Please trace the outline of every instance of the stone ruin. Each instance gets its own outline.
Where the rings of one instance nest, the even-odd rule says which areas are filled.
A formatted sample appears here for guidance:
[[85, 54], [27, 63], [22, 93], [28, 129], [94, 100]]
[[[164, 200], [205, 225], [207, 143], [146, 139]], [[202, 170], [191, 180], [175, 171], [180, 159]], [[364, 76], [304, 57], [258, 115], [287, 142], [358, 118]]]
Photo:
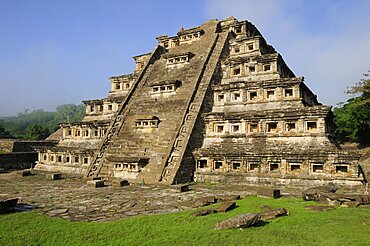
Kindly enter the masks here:
[[35, 168], [41, 170], [84, 174], [87, 179], [100, 179], [110, 183], [116, 179], [126, 179], [134, 183], [163, 184], [167, 185], [194, 181], [260, 185], [313, 186], [328, 184], [350, 187], [362, 187], [365, 179], [358, 162], [360, 155], [357, 151], [342, 151], [333, 138], [335, 126], [331, 107], [319, 103], [315, 94], [305, 85], [303, 77], [296, 77], [284, 61], [282, 57], [265, 39], [252, 23], [230, 17], [224, 20], [209, 20], [198, 27], [180, 30], [175, 37], [164, 35], [157, 37], [158, 43], [152, 52], [134, 57], [136, 68], [132, 74], [110, 77], [111, 90], [106, 98], [83, 101], [86, 106], [86, 114], [80, 123], [62, 123], [59, 130], [51, 136], [49, 140], [58, 140], [57, 144], [38, 148], [39, 159]]

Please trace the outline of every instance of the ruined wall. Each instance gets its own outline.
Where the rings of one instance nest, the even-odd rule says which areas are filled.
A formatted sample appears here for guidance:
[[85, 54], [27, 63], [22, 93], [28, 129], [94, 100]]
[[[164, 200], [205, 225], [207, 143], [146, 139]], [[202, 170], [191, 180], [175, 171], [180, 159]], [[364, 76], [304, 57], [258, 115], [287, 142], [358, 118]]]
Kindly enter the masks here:
[[37, 153], [11, 153], [7, 154], [0, 154], [0, 171], [9, 171], [23, 169], [34, 167], [38, 157]]

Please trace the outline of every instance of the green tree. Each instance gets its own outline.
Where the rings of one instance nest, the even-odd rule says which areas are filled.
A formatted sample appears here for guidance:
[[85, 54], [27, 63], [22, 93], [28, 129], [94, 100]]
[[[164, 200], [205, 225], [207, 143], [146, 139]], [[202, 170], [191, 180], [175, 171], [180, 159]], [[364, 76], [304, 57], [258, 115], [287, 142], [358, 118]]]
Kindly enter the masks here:
[[[3, 125], [6, 131], [8, 132], [16, 138], [21, 139], [30, 139], [30, 128], [35, 125], [43, 126], [43, 130], [47, 129], [49, 131], [53, 132], [59, 128], [59, 123], [66, 122], [76, 122], [81, 121], [84, 115], [85, 110], [85, 106], [82, 104], [78, 105], [70, 104], [65, 104], [57, 107], [57, 111], [53, 112], [48, 112], [41, 109], [35, 110], [30, 112], [26, 108], [23, 113], [19, 113], [15, 116], [9, 117], [3, 117]], [[41, 137], [36, 137], [32, 135], [32, 138], [43, 138]]]
[[0, 138], [13, 138], [13, 136], [3, 127], [3, 123], [1, 121], [0, 124]]
[[347, 90], [348, 95], [349, 94], [353, 96], [345, 103], [341, 103], [339, 108], [334, 109], [334, 113], [336, 117], [335, 122], [337, 126], [336, 134], [340, 142], [351, 141], [358, 142], [363, 145], [370, 145], [370, 84], [369, 73], [365, 73], [363, 79]]
[[41, 125], [35, 124], [36, 125], [31, 125], [31, 126], [27, 128], [27, 139], [34, 140], [43, 140], [49, 136], [50, 134], [49, 130], [48, 128]]
[[81, 121], [84, 115], [85, 111], [85, 106], [82, 104], [78, 105], [72, 104], [62, 104], [64, 105], [59, 105], [56, 109], [56, 117], [55, 115], [56, 120], [58, 123], [67, 122], [76, 122]]

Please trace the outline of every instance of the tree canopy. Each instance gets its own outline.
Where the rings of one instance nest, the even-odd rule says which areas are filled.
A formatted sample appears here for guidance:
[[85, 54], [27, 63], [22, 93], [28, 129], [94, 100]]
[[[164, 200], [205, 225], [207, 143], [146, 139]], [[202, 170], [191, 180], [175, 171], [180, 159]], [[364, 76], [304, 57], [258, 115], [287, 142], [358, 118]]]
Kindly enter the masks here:
[[4, 117], [0, 122], [0, 137], [14, 137], [20, 139], [24, 139], [39, 140], [44, 139], [59, 128], [59, 123], [68, 122], [76, 122], [81, 121], [84, 115], [85, 110], [85, 106], [82, 104], [78, 105], [72, 104], [64, 104], [57, 107], [55, 112], [48, 112], [41, 109], [35, 110], [29, 113], [27, 109], [22, 113], [17, 113], [17, 116], [8, 117]]
[[365, 146], [370, 145], [370, 84], [369, 73], [365, 73], [363, 79], [347, 90], [347, 93], [353, 96], [345, 103], [341, 103], [339, 107], [334, 109], [334, 113], [336, 117], [335, 122], [337, 126], [336, 134], [339, 141], [342, 142], [348, 141], [357, 142]]

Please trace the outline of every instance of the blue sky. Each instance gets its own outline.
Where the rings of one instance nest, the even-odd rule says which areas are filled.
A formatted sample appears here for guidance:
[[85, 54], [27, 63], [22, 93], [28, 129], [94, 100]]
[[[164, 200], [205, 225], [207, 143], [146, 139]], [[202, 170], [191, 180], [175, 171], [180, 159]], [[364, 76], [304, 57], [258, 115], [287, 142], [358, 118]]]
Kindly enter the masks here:
[[106, 97], [109, 90], [108, 77], [132, 72], [134, 68], [133, 56], [151, 51], [156, 44], [155, 37], [164, 34], [175, 35], [181, 27], [189, 28], [200, 25], [208, 19], [221, 19], [231, 16], [251, 21], [261, 31], [268, 43], [274, 46], [297, 76], [304, 76], [307, 84], [324, 104], [333, 105], [348, 98], [344, 92], [346, 88], [362, 78], [362, 73], [370, 69], [370, 1], [365, 0], [204, 0], [170, 1], [80, 0], [0, 0], [0, 116], [8, 116], [29, 109], [55, 110], [55, 106], [66, 103], [79, 103], [85, 99], [92, 99]]

